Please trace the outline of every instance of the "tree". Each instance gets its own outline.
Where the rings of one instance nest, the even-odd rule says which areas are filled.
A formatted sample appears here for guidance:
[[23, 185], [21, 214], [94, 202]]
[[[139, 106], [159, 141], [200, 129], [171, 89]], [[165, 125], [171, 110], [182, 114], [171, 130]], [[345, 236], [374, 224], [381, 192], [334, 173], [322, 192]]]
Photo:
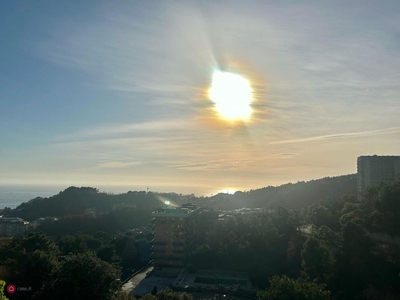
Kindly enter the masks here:
[[291, 237], [288, 243], [287, 252], [287, 263], [288, 269], [286, 274], [292, 277], [296, 277], [300, 276], [300, 268], [302, 260], [301, 256], [301, 252], [303, 245], [304, 241], [304, 237], [300, 234], [296, 234]]
[[101, 240], [91, 236], [79, 232], [73, 236], [70, 235], [66, 235], [62, 237], [59, 243], [59, 247], [64, 254], [75, 253], [82, 253], [91, 250], [95, 251], [100, 248], [102, 244]]
[[368, 200], [368, 204], [372, 205], [372, 210], [371, 214], [375, 216], [374, 224], [376, 228], [384, 231], [389, 234], [394, 235], [400, 235], [400, 200], [399, 202], [400, 194], [400, 176], [395, 182], [387, 184], [383, 184], [378, 188], [372, 188], [367, 192]]
[[329, 250], [333, 253], [339, 251], [341, 246], [341, 239], [340, 234], [339, 234], [332, 230], [328, 227], [324, 225], [319, 228], [320, 229], [316, 232], [316, 236], [322, 246]]
[[8, 279], [16, 285], [26, 286], [28, 282], [34, 292], [38, 292], [48, 285], [51, 279], [50, 274], [53, 270], [57, 268], [57, 257], [59, 250], [53, 241], [45, 235], [41, 233], [32, 233], [25, 236], [14, 238], [10, 244], [0, 249], [0, 260], [8, 271]]
[[156, 296], [157, 300], [193, 300], [193, 296], [190, 294], [175, 292], [174, 292], [170, 289], [168, 288], [159, 292], [158, 292]]
[[5, 281], [1, 280], [0, 281], [0, 300], [8, 300], [8, 299], [4, 294], [4, 290], [6, 283]]
[[372, 242], [365, 229], [359, 225], [351, 221], [342, 226], [343, 251], [349, 261], [353, 265], [357, 265], [361, 270], [369, 255], [372, 246]]
[[322, 284], [318, 285], [312, 282], [302, 282], [302, 281], [289, 278], [286, 276], [273, 276], [270, 280], [270, 286], [267, 290], [258, 292], [256, 297], [260, 300], [332, 300], [330, 295], [330, 291], [326, 290], [326, 286]]
[[99, 259], [91, 252], [81, 254], [73, 255], [67, 258], [63, 265], [53, 275], [55, 279], [52, 287], [51, 296], [52, 299], [94, 299], [103, 300], [109, 299], [120, 289], [120, 284], [118, 280], [120, 273], [115, 267]]
[[154, 287], [151, 293], [152, 295], [156, 295], [158, 291], [157, 290], [157, 286], [154, 286]]
[[87, 247], [86, 243], [81, 239], [74, 236], [68, 235], [64, 235], [61, 239], [59, 243], [59, 247], [61, 251], [65, 254], [70, 254], [74, 253], [74, 254], [78, 253], [82, 253], [88, 250]]
[[102, 260], [111, 264], [117, 264], [119, 261], [119, 259], [116, 253], [116, 251], [114, 245], [107, 245], [99, 248], [96, 253], [97, 253], [97, 256]]
[[351, 203], [349, 202], [345, 204], [342, 210], [342, 214], [346, 214], [356, 210], [360, 208], [360, 204], [358, 203]]
[[320, 245], [320, 241], [313, 237], [310, 237], [304, 244], [303, 250], [301, 251], [302, 261], [301, 265], [304, 271], [307, 278], [311, 280], [315, 279], [320, 283], [325, 282], [326, 275], [331, 273], [333, 263], [333, 259], [328, 249]]
[[128, 293], [124, 291], [121, 291], [119, 292], [112, 297], [111, 300], [134, 300], [136, 299], [134, 295], [132, 293]]
[[137, 268], [138, 260], [138, 252], [136, 248], [133, 240], [129, 240], [126, 244], [122, 253], [121, 254], [121, 265], [123, 269], [124, 273], [129, 273], [129, 275], [136, 266]]
[[337, 253], [336, 257], [334, 275], [331, 282], [332, 287], [331, 290], [341, 294], [346, 299], [362, 299], [363, 292], [373, 281], [374, 285], [380, 279], [372, 274], [373, 269], [375, 265], [371, 251], [372, 247], [372, 243], [365, 229], [352, 221], [349, 221], [342, 226], [341, 250]]
[[319, 227], [323, 225], [332, 226], [332, 219], [333, 217], [331, 211], [323, 205], [318, 203], [313, 205], [309, 208], [309, 210], [307, 216], [310, 222], [317, 227]]
[[157, 300], [157, 297], [155, 295], [149, 294], [145, 294], [142, 298], [141, 296], [141, 300]]
[[340, 217], [339, 222], [342, 227], [345, 226], [348, 222], [352, 222], [361, 225], [359, 226], [363, 226], [364, 224], [364, 220], [360, 218], [361, 211], [359, 210], [355, 210], [348, 213], [344, 214]]
[[11, 215], [10, 214], [12, 211], [13, 210], [9, 207], [5, 207], [1, 212], [2, 215], [5, 216]]
[[295, 233], [297, 224], [292, 223], [297, 218], [293, 218], [285, 208], [280, 207], [279, 206], [271, 216], [271, 223], [277, 230], [279, 234], [287, 236], [287, 237]]

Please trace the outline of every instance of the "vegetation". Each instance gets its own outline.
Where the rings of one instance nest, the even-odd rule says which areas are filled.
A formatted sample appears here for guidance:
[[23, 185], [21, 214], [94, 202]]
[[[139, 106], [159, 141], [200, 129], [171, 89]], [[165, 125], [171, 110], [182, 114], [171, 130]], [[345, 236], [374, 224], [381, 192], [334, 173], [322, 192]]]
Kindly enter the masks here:
[[193, 296], [191, 294], [174, 292], [174, 291], [168, 288], [164, 290], [159, 292], [144, 295], [141, 299], [146, 300], [193, 300]]
[[368, 191], [365, 198], [361, 203], [357, 202], [354, 196], [348, 196], [337, 199], [331, 199], [323, 201], [310, 207], [305, 221], [311, 223], [314, 228], [304, 245], [301, 252], [303, 277], [318, 283], [326, 283], [333, 295], [339, 299], [398, 299], [400, 294], [400, 281], [398, 276], [400, 267], [400, 258], [398, 246], [390, 241], [384, 242], [371, 239], [371, 233], [378, 232], [383, 232], [395, 235], [400, 234], [398, 224], [400, 196], [400, 178], [395, 182], [379, 186]]
[[8, 300], [8, 298], [4, 295], [4, 291], [6, 283], [5, 281], [1, 280], [0, 281], [0, 300]]
[[[132, 237], [122, 236], [111, 237], [99, 232], [96, 236], [91, 236], [80, 233], [70, 236], [63, 236], [58, 241], [54, 241], [43, 233], [32, 233], [13, 239], [10, 244], [0, 249], [0, 260], [8, 271], [7, 281], [12, 282], [17, 286], [32, 286], [32, 292], [17, 293], [19, 299], [31, 299], [32, 294], [39, 299], [94, 299], [90, 295], [96, 295], [95, 299], [108, 299], [119, 290], [119, 279], [123, 279], [131, 274], [133, 269], [139, 269], [145, 262], [139, 260], [137, 246], [138, 240]], [[88, 293], [85, 298], [80, 298], [76, 295], [83, 295], [83, 290]]]
[[53, 277], [54, 277], [51, 288], [48, 294], [50, 299], [91, 299], [108, 300], [119, 290], [120, 284], [118, 280], [119, 276], [118, 270], [110, 264], [98, 259], [93, 253], [87, 252], [86, 253], [78, 254], [67, 257], [64, 263], [54, 272]]
[[206, 244], [198, 248], [194, 255], [190, 258], [190, 262], [194, 268], [205, 269], [213, 269], [234, 270], [248, 272], [252, 281], [256, 286], [263, 287], [268, 286], [268, 278], [276, 274], [288, 273], [294, 276], [299, 275], [300, 264], [301, 262], [299, 254], [303, 240], [303, 238], [297, 229], [298, 225], [296, 219], [290, 216], [287, 210], [281, 208], [270, 214], [255, 215], [247, 218], [241, 218], [231, 219], [217, 227], [209, 237]]
[[0, 260], [7, 269], [8, 271], [8, 276], [7, 281], [12, 283], [17, 286], [31, 286], [33, 291], [37, 291], [41, 290], [43, 286], [50, 284], [51, 280], [51, 272], [57, 268], [57, 259], [59, 252], [58, 248], [52, 240], [43, 234], [30, 234], [21, 238], [14, 238], [11, 243], [5, 247], [0, 249]]
[[77, 232], [81, 232], [86, 234], [93, 235], [98, 232], [102, 232], [110, 234], [122, 233], [130, 229], [150, 225], [152, 208], [144, 208], [140, 209], [131, 209], [112, 211], [108, 213], [100, 214], [94, 216], [90, 215], [81, 215], [62, 217], [55, 221], [52, 219], [43, 220], [38, 227], [39, 230], [51, 236], [67, 235], [71, 235]]
[[[400, 299], [400, 282], [399, 278], [400, 262], [399, 247], [395, 244], [371, 239], [371, 233], [378, 232], [389, 233], [395, 236], [400, 235], [398, 223], [400, 218], [400, 180], [372, 189], [366, 194], [366, 199], [361, 203], [352, 195], [325, 199], [311, 205], [308, 210], [301, 213], [280, 208], [269, 214], [231, 219], [217, 228], [208, 238], [205, 244], [198, 248], [190, 260], [193, 268], [228, 269], [248, 272], [254, 285], [260, 288], [270, 288], [261, 296], [265, 299], [277, 297], [273, 292], [282, 289], [290, 292], [286, 299], [303, 299], [302, 297], [312, 297], [306, 299], [329, 299], [329, 294], [312, 296], [299, 294], [297, 298], [290, 294], [298, 290], [307, 291], [306, 286], [312, 290], [327, 290], [337, 299]], [[281, 277], [274, 277], [274, 275], [284, 275]], [[273, 282], [275, 288], [270, 290]]]
[[[106, 214], [100, 222], [111, 223], [118, 227], [114, 219], [121, 219], [121, 227], [129, 224], [129, 212], [112, 212], [113, 207], [123, 204], [133, 206], [141, 212], [158, 207], [167, 200], [175, 204], [180, 204], [190, 202], [206, 207], [218, 209], [235, 209], [245, 207], [283, 207], [287, 209], [297, 209], [306, 208], [322, 199], [330, 197], [336, 198], [346, 194], [356, 194], [356, 174], [348, 175], [296, 183], [290, 183], [276, 187], [272, 186], [246, 192], [237, 192], [233, 195], [221, 194], [210, 197], [196, 197], [192, 195], [180, 195], [173, 193], [166, 193], [158, 194], [144, 191], [134, 192], [130, 191], [126, 193], [117, 195], [103, 193], [92, 187], [70, 187], [56, 195], [48, 198], [36, 198], [20, 205], [16, 209], [3, 211], [3, 215], [18, 217], [28, 221], [33, 221], [47, 216], [52, 217], [74, 217], [85, 214], [90, 208], [97, 214]], [[137, 213], [134, 219], [138, 219], [141, 214]]]
[[322, 284], [318, 285], [313, 282], [307, 282], [297, 279], [299, 280], [292, 279], [285, 276], [275, 276], [270, 279], [270, 285], [268, 289], [264, 291], [260, 291], [256, 294], [259, 300], [329, 300], [334, 299], [330, 296], [330, 292], [326, 290], [326, 286]]
[[319, 201], [330, 197], [337, 198], [349, 194], [356, 194], [357, 190], [357, 178], [356, 174], [342, 176], [330, 177], [304, 182], [290, 183], [275, 187], [271, 186], [245, 192], [237, 192], [233, 195], [223, 194], [219, 194], [209, 198], [198, 199], [198, 203], [202, 205], [217, 209], [235, 209], [245, 207], [254, 208], [267, 206], [272, 208], [281, 207], [288, 209], [295, 209], [299, 210], [303, 208], [307, 208], [311, 205]]
[[[262, 290], [257, 295], [260, 300], [275, 299], [326, 299], [347, 300], [400, 299], [400, 250], [396, 240], [400, 235], [400, 177], [398, 181], [370, 189], [361, 203], [352, 195], [331, 196], [314, 202], [306, 209], [298, 210], [276, 206], [269, 213], [235, 216], [221, 222], [204, 238], [204, 242], [188, 259], [187, 264], [194, 269], [201, 269], [243, 271], [248, 273], [253, 284]], [[17, 297], [21, 299], [31, 299], [33, 294], [38, 299], [69, 299], [82, 297], [80, 286], [85, 286], [85, 298], [108, 299], [129, 299], [133, 297], [119, 292], [119, 278], [126, 278], [133, 270], [141, 267], [144, 262], [141, 258], [143, 251], [142, 246], [151, 236], [136, 237], [119, 233], [137, 221], [128, 221], [129, 216], [142, 218], [135, 213], [148, 211], [145, 206], [119, 215], [119, 211], [105, 212], [95, 216], [62, 216], [58, 222], [45, 222], [39, 227], [46, 233], [32, 232], [14, 239], [11, 243], [0, 249], [0, 261], [9, 269], [9, 280], [19, 286], [32, 286], [33, 293], [18, 293]], [[160, 291], [155, 290], [142, 298], [149, 300], [180, 299], [192, 299], [190, 295], [177, 293], [170, 290]], [[125, 213], [127, 218], [119, 220]]]

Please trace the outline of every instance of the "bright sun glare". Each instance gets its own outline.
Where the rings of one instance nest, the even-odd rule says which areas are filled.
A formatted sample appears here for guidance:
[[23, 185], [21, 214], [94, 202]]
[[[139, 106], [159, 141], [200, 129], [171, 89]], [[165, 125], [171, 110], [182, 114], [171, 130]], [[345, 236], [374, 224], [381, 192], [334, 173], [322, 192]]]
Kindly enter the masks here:
[[215, 71], [213, 75], [212, 84], [211, 88], [209, 90], [209, 98], [215, 103], [215, 107], [219, 114], [225, 118], [233, 120], [238, 119], [248, 119], [251, 114], [251, 109], [250, 105], [252, 100], [252, 92], [249, 81], [243, 77], [239, 75], [227, 72]]

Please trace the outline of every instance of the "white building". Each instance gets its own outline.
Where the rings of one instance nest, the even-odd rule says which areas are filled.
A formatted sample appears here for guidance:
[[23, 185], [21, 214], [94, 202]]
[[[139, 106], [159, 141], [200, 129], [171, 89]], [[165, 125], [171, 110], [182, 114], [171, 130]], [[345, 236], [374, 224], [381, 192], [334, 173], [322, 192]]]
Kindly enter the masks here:
[[23, 233], [27, 230], [29, 223], [19, 218], [13, 217], [0, 217], [0, 237], [12, 237]]

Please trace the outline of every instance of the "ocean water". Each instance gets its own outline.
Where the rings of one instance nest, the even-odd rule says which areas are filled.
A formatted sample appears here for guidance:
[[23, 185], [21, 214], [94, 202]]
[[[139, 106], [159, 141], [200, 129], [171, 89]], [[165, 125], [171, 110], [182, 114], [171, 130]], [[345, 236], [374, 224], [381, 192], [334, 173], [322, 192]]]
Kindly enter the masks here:
[[[3, 209], [5, 207], [15, 208], [22, 203], [28, 201], [37, 197], [49, 197], [57, 194], [61, 191], [63, 191], [72, 185], [63, 186], [59, 185], [0, 185], [0, 209]], [[124, 193], [131, 190], [144, 190], [143, 187], [127, 186], [101, 186], [94, 186], [92, 187], [98, 188], [100, 192], [113, 193], [115, 194]], [[85, 186], [91, 186], [93, 185], [82, 185]], [[77, 186], [82, 186], [80, 185], [74, 185]]]
[[[5, 207], [15, 208], [22, 203], [26, 202], [37, 197], [44, 197], [42, 198], [53, 196], [66, 189], [72, 185], [24, 185], [20, 184], [10, 185], [6, 185], [0, 184], [0, 209], [3, 209]], [[120, 186], [115, 185], [111, 186], [103, 185], [74, 185], [77, 186], [91, 186], [99, 189], [100, 192], [112, 193], [114, 194], [125, 193], [129, 191], [145, 191], [147, 187], [139, 186], [128, 186], [124, 185]], [[150, 191], [155, 192], [170, 192], [175, 190], [173, 187], [156, 187], [156, 189], [150, 189]], [[182, 192], [177, 188], [176, 189], [178, 193]]]
[[51, 185], [47, 186], [43, 185], [0, 185], [0, 209], [7, 207], [15, 208], [23, 202], [26, 202], [37, 197], [49, 197], [53, 195], [57, 194], [68, 187], [63, 186], [59, 186]]

